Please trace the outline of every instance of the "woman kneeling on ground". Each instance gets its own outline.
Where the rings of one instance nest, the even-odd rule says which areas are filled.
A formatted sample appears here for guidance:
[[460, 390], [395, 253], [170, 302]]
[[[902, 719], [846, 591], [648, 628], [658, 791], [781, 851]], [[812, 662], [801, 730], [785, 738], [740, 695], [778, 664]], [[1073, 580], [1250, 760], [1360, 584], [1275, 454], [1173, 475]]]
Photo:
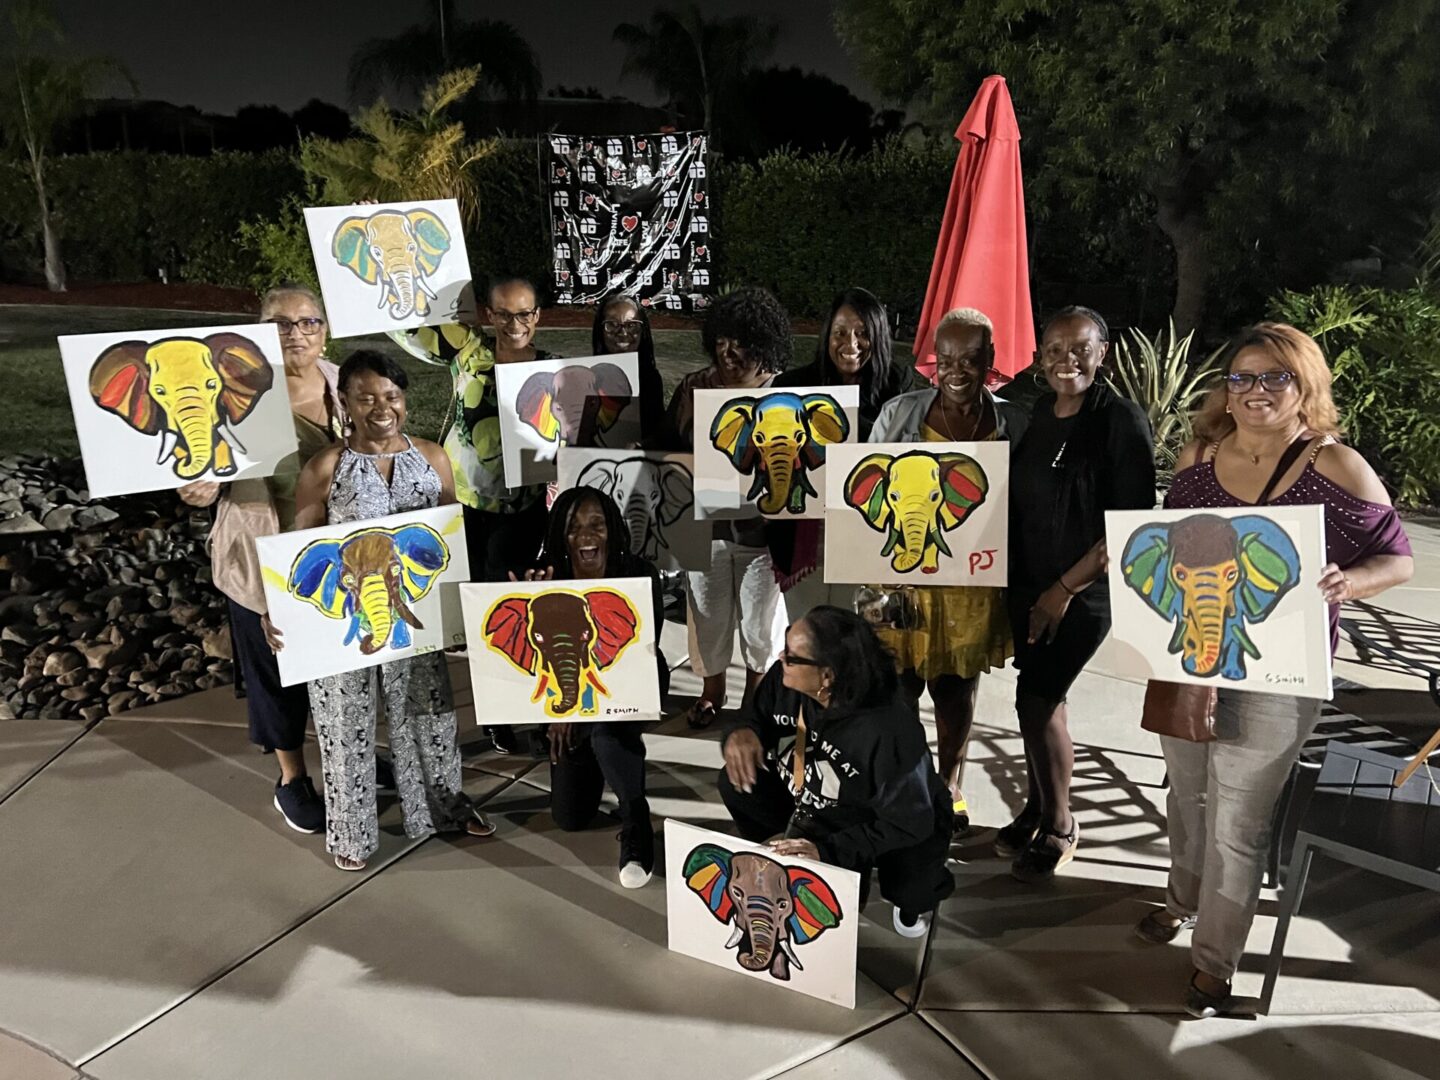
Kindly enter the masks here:
[[[547, 729], [552, 767], [552, 816], [563, 831], [587, 829], [598, 811], [605, 784], [609, 785], [619, 801], [620, 830], [619, 881], [624, 888], [641, 888], [650, 880], [654, 861], [654, 832], [645, 790], [644, 723], [639, 721], [555, 722]], [[618, 507], [608, 495], [584, 485], [561, 493], [551, 507], [547, 533], [538, 568], [526, 572], [526, 580], [583, 580], [645, 576], [652, 584], [654, 626], [657, 643], [663, 620], [663, 604], [658, 575], [653, 565], [629, 551], [629, 530]], [[657, 664], [662, 698], [668, 692], [669, 672], [661, 656]]]
[[931, 760], [924, 730], [913, 706], [901, 695], [894, 661], [871, 628], [858, 614], [822, 605], [788, 628], [782, 658], [765, 674], [739, 724], [728, 733], [723, 745], [725, 765], [719, 776], [720, 795], [743, 837], [753, 842], [769, 841], [779, 855], [816, 859], [861, 873], [861, 906], [866, 901], [871, 867], [878, 871], [881, 894], [894, 905], [893, 926], [904, 937], [923, 937], [937, 904], [954, 890], [954, 881], [945, 864], [951, 833], [950, 797]]
[[[322, 757], [328, 850], [341, 870], [360, 871], [378, 846], [374, 743], [378, 706], [383, 701], [406, 835], [418, 839], [442, 831], [462, 831], [488, 837], [495, 830], [461, 790], [461, 762], [456, 740], [456, 720], [444, 651], [435, 652], [315, 680], [309, 684], [311, 710]], [[456, 502], [450, 462], [441, 446], [405, 435], [407, 375], [402, 368], [383, 354], [362, 349], [350, 355], [341, 367], [337, 385], [354, 430], [344, 443], [315, 455], [302, 471], [296, 495], [296, 530], [352, 523]], [[278, 652], [284, 640], [272, 630], [271, 645]]]

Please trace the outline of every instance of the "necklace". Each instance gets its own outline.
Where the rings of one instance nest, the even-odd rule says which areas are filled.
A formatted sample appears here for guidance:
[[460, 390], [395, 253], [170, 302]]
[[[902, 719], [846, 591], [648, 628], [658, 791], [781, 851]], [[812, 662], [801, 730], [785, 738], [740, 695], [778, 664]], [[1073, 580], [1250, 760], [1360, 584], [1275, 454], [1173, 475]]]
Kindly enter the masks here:
[[965, 442], [974, 441], [980, 425], [983, 420], [986, 401], [985, 396], [982, 394], [977, 403], [975, 417], [968, 435], [965, 439], [956, 439], [953, 432], [945, 405], [945, 399], [942, 392], [940, 399], [942, 417], [945, 427], [945, 432], [950, 442]]

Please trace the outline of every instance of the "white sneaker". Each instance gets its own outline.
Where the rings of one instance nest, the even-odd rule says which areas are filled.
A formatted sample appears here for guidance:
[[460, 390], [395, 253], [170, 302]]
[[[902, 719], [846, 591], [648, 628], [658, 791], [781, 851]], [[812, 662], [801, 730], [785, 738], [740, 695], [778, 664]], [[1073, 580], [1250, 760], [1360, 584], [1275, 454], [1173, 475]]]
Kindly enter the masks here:
[[931, 923], [931, 914], [920, 915], [913, 925], [907, 925], [902, 921], [900, 909], [895, 907], [892, 914], [892, 925], [897, 934], [903, 937], [914, 939], [922, 938], [928, 933]]
[[622, 887], [629, 889], [638, 889], [644, 887], [651, 879], [652, 873], [648, 871], [638, 862], [631, 861], [625, 864], [619, 871], [619, 881]]

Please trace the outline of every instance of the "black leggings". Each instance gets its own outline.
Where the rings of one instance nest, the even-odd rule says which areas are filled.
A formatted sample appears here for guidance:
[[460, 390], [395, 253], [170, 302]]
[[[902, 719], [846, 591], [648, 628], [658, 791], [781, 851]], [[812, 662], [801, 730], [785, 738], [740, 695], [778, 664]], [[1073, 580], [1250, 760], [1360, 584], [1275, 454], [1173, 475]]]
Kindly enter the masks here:
[[[931, 911], [954, 891], [954, 878], [946, 866], [951, 830], [950, 809], [947, 799], [944, 805], [937, 804], [936, 827], [931, 836], [917, 844], [882, 854], [873, 862], [882, 896], [906, 914], [917, 915]], [[735, 789], [723, 767], [719, 773], [718, 786], [723, 801], [742, 836], [751, 842], [761, 843], [785, 831], [795, 808], [795, 795], [773, 770], [760, 771], [751, 793], [745, 793]], [[868, 896], [871, 865], [864, 862], [844, 867], [856, 871], [861, 875], [860, 906], [864, 906]]]
[[288, 687], [282, 686], [276, 658], [265, 637], [260, 615], [228, 599], [235, 660], [241, 671], [245, 686], [250, 741], [268, 751], [291, 751], [303, 748], [309, 711], [308, 685], [304, 682]]
[[609, 784], [619, 800], [622, 820], [649, 814], [645, 799], [645, 751], [642, 723], [619, 721], [576, 725], [589, 731], [577, 731], [578, 742], [552, 767], [552, 815], [560, 829], [577, 832], [588, 827], [598, 811], [605, 784]]

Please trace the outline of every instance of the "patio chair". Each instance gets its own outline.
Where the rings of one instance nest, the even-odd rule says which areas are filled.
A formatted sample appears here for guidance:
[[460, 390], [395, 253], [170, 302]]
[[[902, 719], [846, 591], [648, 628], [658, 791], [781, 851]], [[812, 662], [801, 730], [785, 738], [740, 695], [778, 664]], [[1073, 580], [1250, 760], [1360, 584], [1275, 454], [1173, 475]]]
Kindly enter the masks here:
[[1440, 892], [1440, 792], [1428, 768], [1422, 768], [1397, 788], [1395, 779], [1407, 768], [1406, 758], [1334, 741], [1328, 745], [1315, 787], [1298, 828], [1260, 999], [1260, 1012], [1268, 1014], [1280, 970], [1291, 920], [1299, 909], [1315, 854], [1320, 852], [1346, 864]]

